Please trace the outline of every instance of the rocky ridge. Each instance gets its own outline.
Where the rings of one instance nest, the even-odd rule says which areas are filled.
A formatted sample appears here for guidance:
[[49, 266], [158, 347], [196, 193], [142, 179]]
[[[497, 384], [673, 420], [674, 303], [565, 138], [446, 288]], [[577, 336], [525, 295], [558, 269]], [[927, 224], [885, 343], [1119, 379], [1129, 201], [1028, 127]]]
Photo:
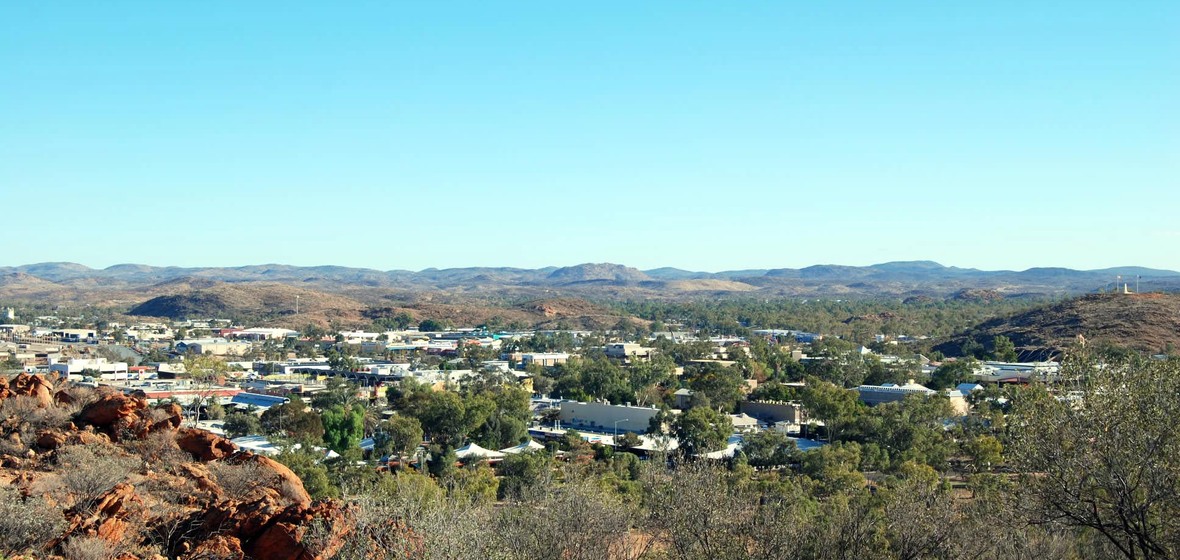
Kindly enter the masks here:
[[134, 558], [250, 558], [316, 560], [333, 557], [356, 526], [350, 508], [335, 500], [313, 501], [294, 472], [270, 458], [240, 450], [232, 442], [205, 431], [183, 428], [181, 410], [176, 404], [150, 407], [144, 399], [101, 388], [97, 391], [75, 388], [56, 390], [43, 376], [22, 374], [10, 379], [0, 378], [0, 484], [10, 505], [39, 513], [36, 522], [46, 539], [14, 546], [0, 518], [0, 553], [31, 558], [68, 556], [83, 543], [122, 560]]

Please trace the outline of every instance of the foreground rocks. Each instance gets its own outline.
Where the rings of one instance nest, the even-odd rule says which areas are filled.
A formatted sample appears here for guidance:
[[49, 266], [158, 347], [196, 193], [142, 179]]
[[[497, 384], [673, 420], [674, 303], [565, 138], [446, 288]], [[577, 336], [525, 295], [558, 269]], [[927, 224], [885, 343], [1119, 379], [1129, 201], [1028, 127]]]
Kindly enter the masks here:
[[34, 398], [40, 408], [46, 408], [54, 405], [53, 385], [42, 376], [22, 373], [10, 380], [0, 377], [0, 400], [20, 396], [26, 396]]
[[181, 428], [182, 410], [176, 405], [152, 407], [142, 398], [118, 393], [76, 394], [68, 390], [57, 391], [41, 376], [23, 374], [12, 379], [0, 378], [0, 404], [7, 413], [16, 410], [5, 405], [18, 397], [32, 397], [19, 406], [46, 410], [35, 415], [10, 413], [0, 417], [0, 485], [17, 490], [25, 501], [44, 503], [60, 512], [60, 518], [45, 518], [45, 525], [61, 528], [54, 538], [23, 552], [37, 558], [59, 554], [78, 539], [105, 542], [114, 558], [240, 558], [318, 560], [334, 556], [355, 527], [354, 514], [335, 500], [313, 502], [299, 478], [285, 466], [269, 458], [239, 450], [232, 442], [202, 430]]

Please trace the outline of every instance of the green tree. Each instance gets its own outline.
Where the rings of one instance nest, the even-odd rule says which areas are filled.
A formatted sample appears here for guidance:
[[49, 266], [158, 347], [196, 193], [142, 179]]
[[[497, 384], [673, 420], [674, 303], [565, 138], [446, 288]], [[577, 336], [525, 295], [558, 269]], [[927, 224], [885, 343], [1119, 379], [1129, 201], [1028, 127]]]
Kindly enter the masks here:
[[1064, 385], [1074, 390], [1056, 397], [1039, 388], [1026, 389], [1017, 396], [1009, 424], [1014, 427], [1008, 447], [1009, 459], [1025, 474], [1020, 488], [1033, 506], [1032, 521], [1092, 531], [1125, 558], [1174, 558], [1180, 555], [1180, 489], [1180, 433], [1172, 424], [1180, 415], [1180, 360], [1146, 360], [1133, 357], [1109, 362], [1082, 355], [1066, 359], [1061, 375]]
[[1003, 460], [1003, 446], [997, 438], [991, 435], [984, 434], [965, 440], [962, 445], [963, 452], [971, 457], [974, 468], [978, 472], [985, 472]]
[[741, 374], [737, 369], [720, 365], [713, 362], [687, 368], [684, 377], [690, 389], [707, 397], [709, 403], [713, 406], [720, 406], [729, 411], [733, 410], [738, 400], [742, 398], [745, 381]]
[[934, 371], [928, 384], [928, 387], [935, 390], [939, 390], [956, 387], [962, 383], [967, 383], [975, 380], [974, 371], [977, 363], [972, 359], [960, 359], [955, 361], [945, 362]]
[[239, 412], [235, 412], [225, 417], [223, 424], [223, 429], [229, 439], [250, 435], [262, 434], [262, 427], [259, 418], [253, 414]]
[[327, 380], [325, 390], [314, 393], [312, 397], [311, 404], [314, 408], [321, 409], [325, 409], [335, 406], [348, 406], [356, 402], [357, 386], [351, 382], [340, 378], [333, 377]]
[[782, 432], [775, 430], [766, 430], [743, 437], [742, 450], [745, 454], [749, 465], [755, 467], [774, 467], [785, 466], [797, 459], [798, 451], [796, 444]]
[[288, 438], [297, 442], [316, 443], [321, 442], [324, 435], [324, 427], [320, 415], [311, 410], [304, 401], [296, 396], [292, 396], [290, 402], [271, 407], [262, 414], [260, 418], [263, 430], [268, 434]]
[[1012, 341], [1003, 335], [998, 335], [993, 338], [991, 355], [994, 360], [1005, 362], [1015, 362], [1018, 358], [1018, 354]]
[[318, 453], [305, 447], [300, 449], [285, 450], [275, 457], [278, 462], [288, 467], [303, 483], [305, 489], [313, 499], [334, 498], [340, 498], [340, 490], [332, 484], [328, 474], [328, 469], [320, 462]]
[[801, 396], [801, 401], [809, 415], [824, 422], [827, 430], [829, 442], [837, 441], [841, 426], [852, 420], [858, 412], [860, 406], [855, 392], [815, 378], [808, 378]]
[[728, 438], [733, 432], [732, 423], [729, 416], [708, 408], [699, 407], [690, 410], [677, 416], [673, 421], [672, 426], [673, 435], [678, 439], [680, 447], [688, 455], [709, 453], [724, 448]]
[[444, 447], [451, 448], [457, 447], [467, 435], [470, 428], [468, 412], [463, 400], [459, 395], [449, 391], [429, 392], [425, 402], [417, 416], [426, 435], [430, 437], [431, 441]]
[[326, 354], [329, 366], [332, 370], [339, 371], [356, 371], [360, 369], [360, 362], [353, 356], [331, 349]]
[[211, 355], [187, 354], [183, 360], [186, 375], [191, 379], [194, 385], [195, 397], [190, 405], [193, 412], [193, 418], [197, 418], [197, 412], [216, 400], [215, 393], [220, 383], [224, 381], [225, 376], [228, 371], [228, 366], [225, 361], [220, 358]]
[[631, 449], [640, 446], [642, 442], [641, 438], [636, 434], [632, 432], [626, 432], [619, 435], [615, 442], [617, 447], [621, 449]]
[[526, 497], [530, 490], [537, 490], [539, 485], [548, 481], [551, 465], [551, 458], [549, 454], [535, 451], [527, 451], [509, 455], [499, 464], [499, 473], [501, 477], [498, 493], [501, 499], [514, 500]]
[[408, 416], [398, 415], [380, 423], [374, 435], [374, 452], [381, 456], [405, 456], [418, 447], [423, 440], [423, 430], [419, 421], [415, 418]]
[[343, 405], [335, 405], [321, 413], [324, 430], [323, 441], [331, 449], [339, 453], [358, 447], [363, 435], [365, 409], [358, 404], [346, 409]]

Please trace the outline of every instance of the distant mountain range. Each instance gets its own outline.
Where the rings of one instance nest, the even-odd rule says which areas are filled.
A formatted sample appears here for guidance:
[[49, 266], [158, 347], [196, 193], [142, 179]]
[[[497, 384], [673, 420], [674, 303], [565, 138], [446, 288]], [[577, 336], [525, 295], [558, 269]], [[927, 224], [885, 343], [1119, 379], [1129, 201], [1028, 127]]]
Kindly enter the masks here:
[[135, 264], [121, 264], [98, 270], [74, 263], [42, 263], [0, 268], [0, 297], [23, 298], [65, 290], [148, 290], [157, 294], [171, 292], [169, 285], [193, 287], [215, 283], [263, 282], [293, 285], [332, 292], [439, 290], [471, 295], [494, 293], [517, 294], [562, 292], [582, 296], [622, 297], [693, 297], [732, 294], [814, 297], [945, 297], [967, 290], [991, 290], [1003, 297], [1069, 295], [1114, 290], [1118, 275], [1133, 288], [1138, 277], [1140, 291], [1180, 291], [1180, 272], [1129, 266], [1096, 270], [1077, 270], [1062, 268], [1036, 268], [1020, 271], [992, 271], [944, 266], [932, 261], [903, 261], [864, 266], [818, 265], [800, 268], [737, 270], [711, 273], [669, 268], [643, 270], [612, 263], [590, 263], [573, 266], [532, 269], [493, 267], [385, 271], [337, 266], [305, 267], [275, 264], [234, 267], [158, 267]]

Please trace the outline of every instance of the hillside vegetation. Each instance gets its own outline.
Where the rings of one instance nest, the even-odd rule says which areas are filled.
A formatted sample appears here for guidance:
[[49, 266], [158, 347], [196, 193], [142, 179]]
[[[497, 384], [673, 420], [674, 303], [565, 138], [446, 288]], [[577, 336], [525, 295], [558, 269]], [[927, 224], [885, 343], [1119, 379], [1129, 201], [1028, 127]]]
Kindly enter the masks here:
[[1180, 345], [1180, 295], [1149, 293], [1145, 294], [1094, 294], [1046, 305], [985, 321], [962, 332], [937, 345], [935, 349], [949, 356], [962, 356], [965, 348], [989, 348], [996, 336], [1006, 336], [1014, 343], [1021, 359], [1036, 360], [1059, 356], [1064, 350], [1084, 340], [1088, 346], [1120, 346], [1148, 353], [1165, 352]]

